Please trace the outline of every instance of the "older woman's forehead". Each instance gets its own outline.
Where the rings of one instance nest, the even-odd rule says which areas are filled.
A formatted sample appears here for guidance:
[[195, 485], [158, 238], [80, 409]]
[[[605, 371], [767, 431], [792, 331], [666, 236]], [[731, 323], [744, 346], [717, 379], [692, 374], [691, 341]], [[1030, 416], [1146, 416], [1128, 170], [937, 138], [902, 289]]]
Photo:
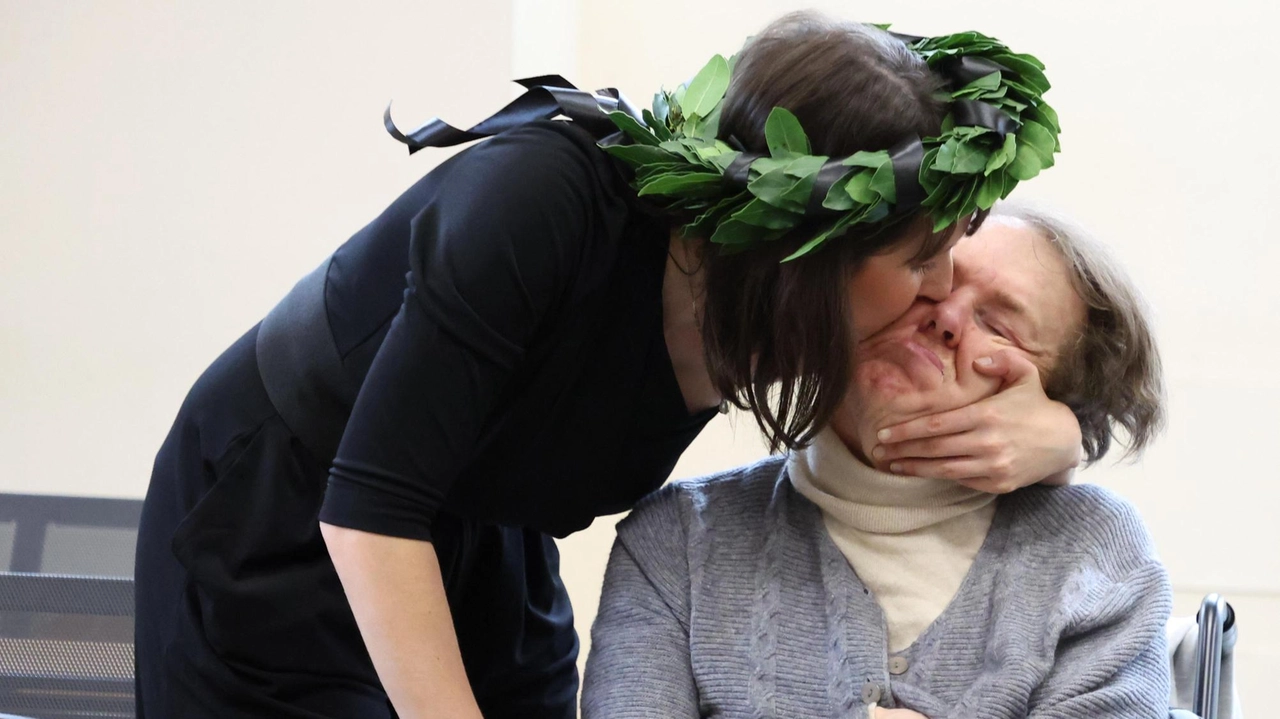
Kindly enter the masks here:
[[[992, 305], [1024, 316], [1045, 344], [1056, 347], [1084, 319], [1084, 304], [1075, 292], [1066, 260], [1038, 230], [1017, 218], [993, 217], [976, 234], [961, 241], [953, 253], [956, 289], [974, 285]], [[1077, 322], [1063, 322], [1067, 318], [1077, 318]]]

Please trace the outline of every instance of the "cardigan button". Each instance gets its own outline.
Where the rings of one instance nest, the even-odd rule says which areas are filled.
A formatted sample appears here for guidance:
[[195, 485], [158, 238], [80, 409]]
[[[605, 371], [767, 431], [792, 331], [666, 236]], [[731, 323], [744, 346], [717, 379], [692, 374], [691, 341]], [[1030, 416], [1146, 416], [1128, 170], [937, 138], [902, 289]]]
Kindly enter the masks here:
[[893, 657], [889, 663], [889, 673], [896, 676], [904, 674], [908, 671], [910, 664], [904, 657]]
[[881, 689], [878, 685], [870, 681], [864, 685], [862, 692], [862, 698], [865, 703], [870, 704], [878, 702], [881, 698], [882, 694]]

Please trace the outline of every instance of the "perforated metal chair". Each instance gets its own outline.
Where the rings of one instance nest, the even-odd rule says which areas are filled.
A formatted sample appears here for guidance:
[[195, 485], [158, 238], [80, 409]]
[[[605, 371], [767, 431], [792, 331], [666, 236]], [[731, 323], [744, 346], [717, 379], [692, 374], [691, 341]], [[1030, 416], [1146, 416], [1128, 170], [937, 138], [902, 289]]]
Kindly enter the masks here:
[[0, 494], [0, 561], [7, 571], [0, 572], [0, 719], [7, 713], [33, 719], [135, 718], [133, 633], [134, 615], [133, 561], [141, 502], [132, 500]]

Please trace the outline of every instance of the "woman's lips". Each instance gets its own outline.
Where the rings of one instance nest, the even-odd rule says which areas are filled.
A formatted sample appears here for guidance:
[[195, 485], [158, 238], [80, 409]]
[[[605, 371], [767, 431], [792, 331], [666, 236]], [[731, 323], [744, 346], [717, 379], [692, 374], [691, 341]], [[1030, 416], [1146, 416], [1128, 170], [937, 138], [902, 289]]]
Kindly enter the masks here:
[[917, 342], [908, 339], [904, 341], [905, 346], [918, 356], [934, 365], [945, 378], [945, 367], [942, 361], [937, 354]]

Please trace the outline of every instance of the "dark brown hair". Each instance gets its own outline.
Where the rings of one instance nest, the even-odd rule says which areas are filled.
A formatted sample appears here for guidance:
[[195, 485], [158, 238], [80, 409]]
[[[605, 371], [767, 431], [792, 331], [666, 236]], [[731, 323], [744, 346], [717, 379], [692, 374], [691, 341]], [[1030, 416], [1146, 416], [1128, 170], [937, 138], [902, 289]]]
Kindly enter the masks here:
[[[923, 239], [917, 260], [928, 259], [945, 247], [952, 230], [932, 232], [917, 213], [901, 216], [874, 229], [856, 228], [796, 261], [781, 262], [814, 234], [814, 226], [802, 226], [779, 240], [734, 255], [704, 248], [705, 286], [703, 333], [709, 369], [720, 394], [754, 415], [772, 449], [803, 447], [829, 420], [848, 388], [853, 338], [852, 308], [848, 306], [848, 281], [868, 257], [894, 249], [902, 242]], [[918, 55], [887, 33], [871, 26], [833, 20], [808, 11], [785, 15], [750, 40], [738, 56], [720, 119], [720, 138], [739, 142], [750, 152], [767, 152], [764, 124], [773, 107], [784, 107], [796, 115], [810, 140], [813, 154], [841, 157], [860, 151], [886, 150], [907, 137], [938, 135], [948, 106], [936, 97], [943, 83]]]
[[1099, 242], [1065, 217], [1044, 209], [1013, 203], [1000, 203], [991, 214], [1019, 219], [1037, 230], [1062, 254], [1071, 270], [1071, 283], [1088, 308], [1084, 325], [1061, 350], [1057, 364], [1043, 380], [1047, 396], [1069, 406], [1079, 421], [1087, 460], [1092, 463], [1106, 454], [1119, 430], [1124, 432], [1125, 457], [1137, 456], [1162, 428], [1164, 417], [1164, 398], [1161, 363], [1143, 301], [1122, 269]]

